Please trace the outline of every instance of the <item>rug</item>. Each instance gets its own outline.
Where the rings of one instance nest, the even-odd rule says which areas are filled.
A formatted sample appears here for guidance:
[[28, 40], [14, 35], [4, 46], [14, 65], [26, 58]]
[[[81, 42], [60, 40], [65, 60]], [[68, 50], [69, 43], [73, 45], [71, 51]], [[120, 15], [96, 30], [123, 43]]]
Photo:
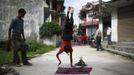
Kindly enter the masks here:
[[92, 69], [92, 67], [87, 67], [75, 68], [71, 68], [59, 67], [56, 72], [55, 74], [90, 74], [90, 73]]

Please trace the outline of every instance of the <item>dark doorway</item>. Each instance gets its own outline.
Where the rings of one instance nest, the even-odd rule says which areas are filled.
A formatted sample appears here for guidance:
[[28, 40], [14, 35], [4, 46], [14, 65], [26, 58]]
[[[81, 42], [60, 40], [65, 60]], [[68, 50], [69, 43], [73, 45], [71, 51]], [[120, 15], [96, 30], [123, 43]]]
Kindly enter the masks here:
[[111, 16], [107, 16], [107, 17], [102, 18], [103, 22], [103, 39], [106, 40], [108, 39], [106, 39], [107, 37], [107, 33], [106, 35], [107, 31], [107, 27], [111, 27]]

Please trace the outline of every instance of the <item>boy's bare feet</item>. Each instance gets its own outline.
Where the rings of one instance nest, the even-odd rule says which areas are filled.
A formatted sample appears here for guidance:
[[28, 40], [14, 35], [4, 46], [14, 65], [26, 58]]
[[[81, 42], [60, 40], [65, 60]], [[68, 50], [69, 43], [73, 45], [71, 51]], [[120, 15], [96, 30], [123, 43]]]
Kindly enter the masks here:
[[71, 7], [70, 5], [68, 8], [68, 12], [70, 13]]
[[74, 7], [69, 6], [68, 8], [68, 12], [71, 13], [75, 12], [74, 11]]
[[74, 7], [71, 7], [70, 12], [71, 13], [75, 12], [74, 11]]

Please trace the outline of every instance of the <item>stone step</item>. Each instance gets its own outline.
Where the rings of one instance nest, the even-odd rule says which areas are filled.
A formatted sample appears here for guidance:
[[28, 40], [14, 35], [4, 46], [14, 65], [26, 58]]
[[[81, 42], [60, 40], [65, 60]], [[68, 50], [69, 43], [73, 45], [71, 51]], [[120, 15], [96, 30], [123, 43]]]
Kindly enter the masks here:
[[110, 46], [107, 47], [107, 42], [105, 40], [103, 43], [102, 41], [102, 46], [106, 48], [110, 48], [116, 50], [125, 52], [130, 53], [134, 53], [134, 42], [123, 42], [115, 43]]
[[134, 53], [134, 47], [132, 46], [110, 46], [109, 48], [117, 50], [126, 52], [130, 53]]
[[121, 43], [117, 43], [116, 45], [123, 46], [134, 46], [134, 42], [119, 42]]

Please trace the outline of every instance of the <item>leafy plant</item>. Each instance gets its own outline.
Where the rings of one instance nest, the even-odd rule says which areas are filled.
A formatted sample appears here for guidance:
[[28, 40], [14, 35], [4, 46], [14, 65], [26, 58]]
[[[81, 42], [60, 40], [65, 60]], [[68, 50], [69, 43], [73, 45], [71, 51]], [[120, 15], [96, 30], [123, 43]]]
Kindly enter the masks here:
[[7, 64], [11, 63], [12, 61], [12, 52], [8, 52], [1, 49], [0, 50], [0, 65]]
[[[39, 55], [50, 51], [54, 50], [55, 47], [52, 45], [48, 45], [37, 42], [34, 40], [29, 42], [28, 41], [29, 48], [27, 53], [28, 59], [30, 59], [36, 56], [37, 55]], [[10, 64], [12, 63], [13, 55], [12, 51], [7, 52], [7, 51], [2, 50], [4, 49], [0, 49], [0, 65], [7, 64], [11, 65]], [[20, 51], [19, 54], [20, 56]]]
[[39, 31], [40, 35], [41, 38], [47, 37], [50, 37], [56, 34], [57, 35], [59, 35], [61, 32], [61, 27], [59, 26], [60, 25], [54, 22], [45, 22], [40, 28], [40, 33]]
[[30, 58], [32, 58], [36, 56], [37, 55], [39, 55], [45, 53], [54, 49], [55, 47], [52, 45], [47, 45], [39, 42], [33, 41], [32, 41], [30, 42], [29, 43], [28, 56]]

